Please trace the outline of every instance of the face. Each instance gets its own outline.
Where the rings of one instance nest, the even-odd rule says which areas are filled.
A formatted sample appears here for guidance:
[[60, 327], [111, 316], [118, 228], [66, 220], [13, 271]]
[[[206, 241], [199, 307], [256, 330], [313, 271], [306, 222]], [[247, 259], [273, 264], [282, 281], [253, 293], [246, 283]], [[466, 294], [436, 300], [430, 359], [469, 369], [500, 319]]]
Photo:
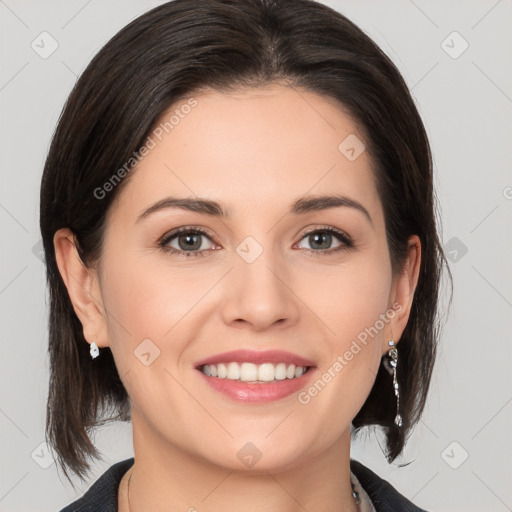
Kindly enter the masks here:
[[[399, 314], [401, 280], [392, 275], [382, 205], [377, 192], [370, 156], [361, 146], [363, 139], [352, 120], [333, 102], [311, 92], [274, 85], [230, 95], [211, 91], [194, 96], [198, 103], [169, 130], [153, 138], [156, 143], [133, 172], [109, 212], [102, 256], [95, 286], [102, 306], [104, 327], [96, 341], [100, 347], [108, 344], [133, 405], [134, 426], [159, 440], [208, 462], [228, 468], [243, 469], [243, 455], [262, 454], [257, 469], [280, 471], [320, 455], [348, 439], [351, 422], [367, 398], [392, 331], [398, 340], [405, 321]], [[180, 207], [164, 201], [170, 198], [215, 200], [225, 211], [225, 216]], [[302, 209], [296, 201], [334, 195], [344, 199], [339, 203]], [[171, 110], [161, 117], [163, 122], [170, 118]], [[340, 143], [351, 136], [349, 147]]]

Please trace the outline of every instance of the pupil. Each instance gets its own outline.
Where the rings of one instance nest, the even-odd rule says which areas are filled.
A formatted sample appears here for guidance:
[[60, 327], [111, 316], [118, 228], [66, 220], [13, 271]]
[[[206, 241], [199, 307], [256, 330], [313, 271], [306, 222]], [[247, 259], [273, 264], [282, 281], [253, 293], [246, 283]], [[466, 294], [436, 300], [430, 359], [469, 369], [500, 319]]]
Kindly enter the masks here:
[[[180, 244], [181, 248], [183, 248], [186, 250], [195, 249], [199, 249], [201, 245], [200, 236], [202, 235], [194, 234], [186, 234], [188, 235], [183, 235], [179, 237]], [[186, 241], [184, 245], [182, 246], [181, 242], [182, 240]]]
[[[318, 243], [325, 242], [326, 240], [330, 243], [331, 235], [328, 233], [323, 232], [321, 233], [316, 233], [312, 235], [313, 241], [314, 242], [310, 245], [313, 247]], [[317, 247], [321, 249], [326, 248], [324, 247]]]

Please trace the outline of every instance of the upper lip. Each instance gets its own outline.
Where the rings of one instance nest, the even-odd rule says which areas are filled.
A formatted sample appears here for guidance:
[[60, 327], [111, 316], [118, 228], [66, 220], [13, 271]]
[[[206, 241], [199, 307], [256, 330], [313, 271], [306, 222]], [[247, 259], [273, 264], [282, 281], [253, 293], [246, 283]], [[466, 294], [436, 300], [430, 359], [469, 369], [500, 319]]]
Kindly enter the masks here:
[[315, 366], [312, 361], [292, 353], [281, 350], [276, 350], [258, 351], [247, 349], [241, 349], [217, 354], [206, 358], [196, 363], [196, 368], [209, 364], [213, 364], [235, 362], [241, 363], [248, 362], [256, 364], [271, 363], [275, 364], [280, 363], [293, 364], [306, 367]]

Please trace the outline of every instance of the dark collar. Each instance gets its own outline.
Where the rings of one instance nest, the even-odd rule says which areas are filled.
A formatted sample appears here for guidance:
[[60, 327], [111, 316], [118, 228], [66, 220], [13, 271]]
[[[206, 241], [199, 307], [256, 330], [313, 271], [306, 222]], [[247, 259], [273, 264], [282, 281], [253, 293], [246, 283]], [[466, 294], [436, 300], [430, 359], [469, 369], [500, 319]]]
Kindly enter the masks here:
[[[88, 490], [83, 496], [60, 511], [61, 512], [118, 512], [118, 490], [121, 479], [134, 463], [133, 457], [112, 465]], [[427, 512], [416, 506], [401, 494], [386, 481], [381, 478], [368, 468], [352, 458], [349, 463], [351, 469], [370, 498], [377, 512]]]
[[419, 508], [401, 494], [390, 484], [385, 480], [381, 478], [367, 467], [362, 464], [357, 460], [351, 459], [350, 464], [351, 470], [355, 475], [370, 498], [377, 512], [427, 512], [423, 509]]
[[82, 497], [72, 503], [59, 512], [118, 512], [118, 491], [120, 482], [123, 476], [134, 463], [133, 457], [117, 463], [113, 465], [101, 475]]

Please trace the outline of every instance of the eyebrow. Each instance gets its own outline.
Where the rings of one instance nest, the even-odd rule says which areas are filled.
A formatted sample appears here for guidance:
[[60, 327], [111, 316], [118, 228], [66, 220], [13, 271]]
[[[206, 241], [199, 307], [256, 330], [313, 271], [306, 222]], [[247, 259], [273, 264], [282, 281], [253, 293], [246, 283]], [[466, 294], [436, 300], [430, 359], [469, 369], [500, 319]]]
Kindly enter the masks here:
[[[142, 220], [155, 212], [171, 208], [178, 208], [211, 216], [221, 218], [230, 218], [231, 214], [230, 209], [225, 207], [220, 203], [216, 201], [202, 198], [181, 198], [172, 196], [163, 199], [157, 202], [142, 212], [138, 217], [136, 223]], [[373, 225], [372, 219], [368, 211], [360, 202], [342, 195], [321, 195], [316, 196], [308, 196], [297, 199], [291, 205], [288, 214], [297, 215], [340, 207], [345, 207], [352, 208], [362, 213], [369, 221]]]

